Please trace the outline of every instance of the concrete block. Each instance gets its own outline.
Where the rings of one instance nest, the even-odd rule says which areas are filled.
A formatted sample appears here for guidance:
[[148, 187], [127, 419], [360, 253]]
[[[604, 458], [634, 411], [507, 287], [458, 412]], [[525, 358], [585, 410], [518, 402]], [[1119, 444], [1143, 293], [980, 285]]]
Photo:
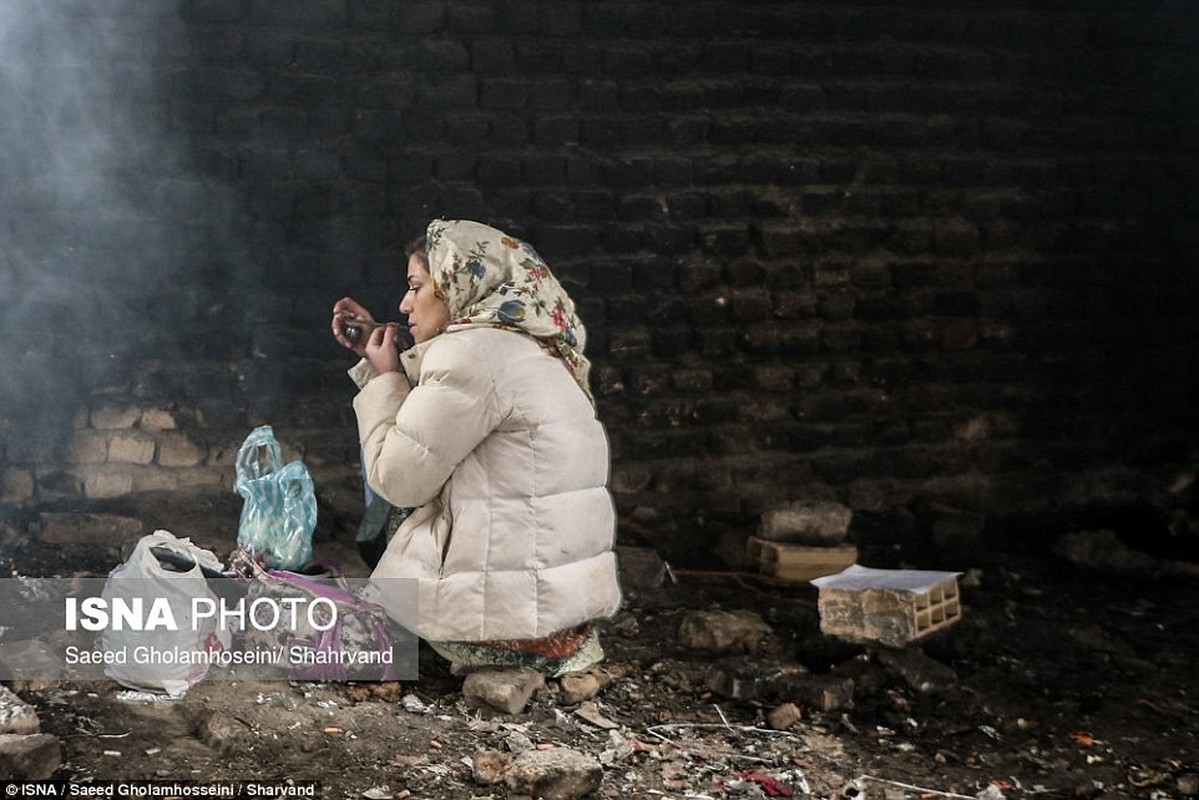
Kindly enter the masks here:
[[825, 546], [812, 546], [774, 542], [751, 536], [747, 541], [747, 563], [755, 571], [784, 581], [805, 582], [839, 572], [857, 561], [858, 549], [853, 545]]
[[956, 573], [903, 570], [874, 570], [855, 566], [839, 574], [814, 581], [819, 587], [818, 608], [822, 633], [855, 642], [866, 643], [878, 642], [892, 647], [900, 647], [950, 626], [961, 618], [962, 609]]

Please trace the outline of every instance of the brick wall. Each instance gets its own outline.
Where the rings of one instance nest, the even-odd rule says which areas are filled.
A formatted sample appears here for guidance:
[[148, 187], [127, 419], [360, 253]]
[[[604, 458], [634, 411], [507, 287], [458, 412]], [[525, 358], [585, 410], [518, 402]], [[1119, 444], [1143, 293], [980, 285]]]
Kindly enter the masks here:
[[347, 358], [326, 333], [331, 302], [352, 293], [386, 316], [401, 287], [400, 244], [433, 216], [478, 218], [530, 238], [571, 289], [589, 326], [599, 408], [613, 441], [613, 487], [622, 513], [703, 548], [723, 525], [749, 526], [765, 506], [802, 497], [838, 498], [863, 515], [938, 504], [987, 513], [1060, 505], [1088, 473], [1160, 474], [1195, 442], [1196, 253], [1199, 11], [1187, 1], [771, 2], [280, 0], [181, 0], [161, 3], [76, 1], [23, 16], [5, 32], [4, 122], [0, 277], [7, 300], [0, 384], [0, 501], [26, 505], [189, 486], [228, 492], [236, 446], [253, 425], [267, 422], [313, 470], [327, 511], [352, 519], [358, 496]]

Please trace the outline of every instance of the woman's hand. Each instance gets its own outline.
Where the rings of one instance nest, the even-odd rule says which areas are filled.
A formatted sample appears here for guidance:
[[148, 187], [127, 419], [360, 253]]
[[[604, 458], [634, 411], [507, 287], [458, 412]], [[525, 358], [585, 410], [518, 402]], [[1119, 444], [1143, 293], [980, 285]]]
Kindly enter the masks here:
[[[367, 345], [370, 338], [368, 332], [372, 330], [379, 331], [368, 326], [353, 327], [353, 321], [360, 321], [373, 323], [373, 317], [367, 309], [351, 298], [345, 297], [335, 303], [332, 314], [332, 330], [334, 338], [344, 347], [353, 351], [360, 357], [366, 357]], [[358, 331], [356, 335], [346, 329], [352, 329]]]
[[366, 340], [365, 349], [365, 356], [377, 372], [384, 373], [397, 371], [400, 367], [400, 348], [396, 337], [401, 327], [396, 323], [389, 323], [375, 328], [362, 338]]

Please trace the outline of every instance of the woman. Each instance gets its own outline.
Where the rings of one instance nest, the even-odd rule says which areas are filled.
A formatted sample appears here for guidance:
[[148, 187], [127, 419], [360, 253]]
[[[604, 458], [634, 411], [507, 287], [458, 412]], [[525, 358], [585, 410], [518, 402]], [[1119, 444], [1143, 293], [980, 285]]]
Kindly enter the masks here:
[[[475, 221], [439, 220], [429, 224], [424, 242], [408, 256], [408, 291], [400, 305], [415, 345], [401, 350], [403, 332], [396, 324], [374, 327], [367, 309], [346, 297], [333, 308], [333, 332], [338, 341], [364, 358], [350, 373], [361, 389], [354, 401], [368, 487], [396, 508], [414, 508], [409, 516], [391, 515], [398, 528], [373, 572], [371, 598], [460, 668], [502, 664], [532, 667], [553, 675], [585, 667], [603, 658], [591, 621], [614, 614], [621, 601], [614, 554], [614, 511], [607, 485], [609, 462], [607, 436], [596, 418], [588, 381], [590, 364], [584, 356], [585, 332], [566, 293], [531, 246]], [[412, 609], [387, 587], [394, 577], [417, 580], [420, 608]]]

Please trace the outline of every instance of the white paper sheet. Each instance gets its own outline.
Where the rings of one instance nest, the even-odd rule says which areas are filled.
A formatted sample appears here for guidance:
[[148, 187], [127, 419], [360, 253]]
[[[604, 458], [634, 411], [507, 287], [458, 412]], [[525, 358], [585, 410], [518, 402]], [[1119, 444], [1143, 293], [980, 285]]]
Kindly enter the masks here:
[[835, 574], [814, 579], [809, 582], [819, 588], [829, 588], [852, 591], [870, 589], [889, 589], [922, 593], [951, 578], [956, 578], [961, 572], [917, 570], [888, 570], [865, 567], [854, 564]]

